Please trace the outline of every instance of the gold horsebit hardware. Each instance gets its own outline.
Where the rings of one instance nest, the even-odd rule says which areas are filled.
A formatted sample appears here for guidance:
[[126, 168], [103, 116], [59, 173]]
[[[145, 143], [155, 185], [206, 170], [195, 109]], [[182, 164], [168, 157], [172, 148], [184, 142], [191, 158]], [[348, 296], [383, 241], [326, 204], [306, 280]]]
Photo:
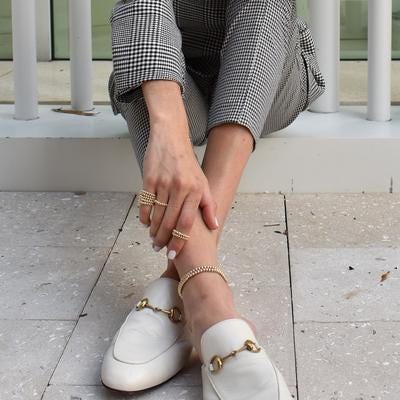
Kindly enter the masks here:
[[247, 350], [254, 353], [258, 353], [261, 349], [262, 348], [258, 346], [251, 340], [249, 339], [245, 341], [243, 346], [239, 349], [231, 351], [229, 354], [223, 357], [216, 355], [211, 359], [209, 366], [210, 371], [214, 373], [222, 368], [224, 362], [227, 358], [235, 356], [237, 353], [242, 351]]
[[148, 298], [143, 298], [138, 302], [136, 306], [136, 310], [140, 310], [144, 308], [149, 308], [156, 312], [162, 312], [168, 314], [169, 319], [173, 322], [176, 323], [181, 322], [183, 318], [182, 313], [178, 307], [173, 307], [170, 309], [165, 310], [158, 307], [153, 306], [149, 304]]

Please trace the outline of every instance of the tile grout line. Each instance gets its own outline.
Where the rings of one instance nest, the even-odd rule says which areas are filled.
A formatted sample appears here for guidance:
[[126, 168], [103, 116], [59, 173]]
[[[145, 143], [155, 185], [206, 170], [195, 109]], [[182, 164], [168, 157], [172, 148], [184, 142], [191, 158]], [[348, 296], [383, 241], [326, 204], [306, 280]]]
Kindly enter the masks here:
[[[378, 319], [360, 320], [340, 320], [336, 321], [320, 320], [303, 320], [295, 321], [293, 325], [318, 324], [355, 324], [378, 323], [400, 323], [400, 320], [396, 319]], [[0, 321], [16, 321], [20, 322], [24, 321], [47, 322], [76, 322], [80, 317], [79, 315], [76, 319], [50, 318], [0, 318]], [[273, 285], [267, 284], [266, 287], [269, 288], [290, 288], [290, 285]]]
[[294, 361], [296, 388], [296, 392], [297, 400], [300, 400], [299, 397], [298, 371], [297, 364], [296, 339], [295, 334], [294, 304], [293, 297], [293, 283], [291, 269], [290, 250], [288, 222], [288, 217], [286, 200], [286, 196], [287, 195], [283, 194], [283, 199], [285, 215], [286, 231], [286, 238], [287, 250], [288, 264], [289, 280], [291, 303], [292, 325], [293, 349], [294, 347]]
[[[124, 219], [121, 225], [118, 229], [118, 231], [114, 241], [112, 245], [110, 246], [109, 251], [103, 264], [99, 272], [98, 276], [91, 289], [78, 315], [82, 314], [101, 276], [113, 250], [116, 243], [121, 233], [136, 199], [136, 194], [133, 194], [133, 198], [129, 207], [127, 211]], [[50, 382], [60, 362], [71, 339], [76, 328], [80, 318], [79, 317], [75, 320], [75, 324], [68, 339], [67, 340], [63, 349], [61, 353], [47, 382], [47, 384], [39, 400], [43, 400], [46, 390], [50, 386]]]
[[332, 321], [316, 320], [312, 320], [296, 321], [295, 323], [296, 325], [300, 324], [304, 325], [305, 324], [355, 324], [378, 323], [399, 323], [400, 321], [400, 320], [392, 319], [381, 319], [383, 320], [376, 319], [373, 319], [369, 320], [350, 320]]
[[63, 318], [57, 319], [51, 318], [45, 319], [47, 318], [0, 318], [0, 321], [29, 321], [48, 322], [76, 322], [79, 317], [75, 319], [67, 319]]

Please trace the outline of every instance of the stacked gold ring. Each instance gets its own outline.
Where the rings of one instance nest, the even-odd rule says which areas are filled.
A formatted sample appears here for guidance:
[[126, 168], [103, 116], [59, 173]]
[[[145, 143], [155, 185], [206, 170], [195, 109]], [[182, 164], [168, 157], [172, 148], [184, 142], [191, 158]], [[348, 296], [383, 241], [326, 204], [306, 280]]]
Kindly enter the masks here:
[[172, 236], [185, 240], [188, 240], [190, 236], [183, 233], [175, 229], [173, 229], [172, 234]]
[[156, 199], [154, 200], [154, 204], [155, 204], [167, 207], [169, 205], [166, 203], [161, 202]]
[[[142, 189], [139, 194], [139, 204], [145, 205], [149, 205], [151, 206], [155, 204], [167, 207], [169, 205], [156, 199], [156, 195], [147, 191]], [[172, 236], [185, 240], [187, 240], [191, 237], [175, 229], [173, 229], [172, 234]]]
[[139, 194], [139, 204], [152, 206], [154, 204], [156, 197], [156, 195], [145, 190], [141, 190]]

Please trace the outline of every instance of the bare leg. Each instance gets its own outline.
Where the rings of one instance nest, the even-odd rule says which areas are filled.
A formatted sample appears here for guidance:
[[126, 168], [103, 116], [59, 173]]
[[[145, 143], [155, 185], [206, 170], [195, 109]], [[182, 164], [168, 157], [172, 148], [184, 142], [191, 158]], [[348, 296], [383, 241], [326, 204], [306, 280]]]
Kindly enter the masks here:
[[[212, 194], [217, 204], [217, 216], [220, 223], [220, 230], [210, 231], [205, 225], [199, 211], [194, 227], [191, 232], [191, 237], [173, 263], [169, 262], [168, 268], [162, 276], [169, 276], [177, 279], [189, 270], [198, 265], [205, 264], [218, 264], [217, 253], [217, 246], [224, 223], [229, 211], [243, 171], [253, 148], [253, 139], [248, 129], [240, 124], [221, 124], [210, 131], [202, 167], [208, 179]], [[200, 357], [199, 341], [202, 333], [210, 326], [219, 321], [229, 318], [242, 318], [235, 309], [232, 291], [222, 278], [216, 273], [201, 273], [190, 279], [183, 290], [183, 299], [185, 307], [185, 312], [193, 332], [193, 343]], [[248, 320], [251, 327], [255, 330], [254, 325]]]
[[[218, 219], [220, 222], [220, 228], [217, 232], [217, 239], [216, 244], [218, 245], [224, 224], [233, 200], [243, 170], [251, 152], [251, 148], [248, 143], [253, 143], [250, 139], [248, 129], [238, 124], [222, 124], [212, 129], [210, 132], [202, 167], [208, 179], [213, 196], [218, 205]], [[161, 276], [169, 277], [178, 280], [180, 279], [178, 272], [173, 261], [168, 260], [166, 269]], [[243, 146], [241, 154], [242, 159], [238, 161], [237, 152]], [[231, 144], [232, 138], [238, 139], [239, 146], [235, 143]], [[230, 155], [225, 152], [232, 151]], [[229, 162], [235, 160], [234, 164]], [[220, 133], [215, 135], [215, 131]], [[222, 153], [225, 157], [220, 157]]]

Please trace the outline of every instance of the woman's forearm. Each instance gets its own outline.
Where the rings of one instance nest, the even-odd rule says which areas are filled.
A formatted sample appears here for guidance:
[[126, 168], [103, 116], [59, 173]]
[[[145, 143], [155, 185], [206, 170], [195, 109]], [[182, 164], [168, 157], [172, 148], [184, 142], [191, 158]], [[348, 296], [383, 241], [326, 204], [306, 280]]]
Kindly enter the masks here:
[[149, 113], [150, 123], [152, 125], [159, 123], [163, 123], [166, 121], [175, 121], [178, 123], [186, 120], [186, 115], [184, 103], [181, 94], [180, 86], [177, 82], [170, 80], [150, 80], [142, 83], [142, 89], [145, 99], [147, 107]]

